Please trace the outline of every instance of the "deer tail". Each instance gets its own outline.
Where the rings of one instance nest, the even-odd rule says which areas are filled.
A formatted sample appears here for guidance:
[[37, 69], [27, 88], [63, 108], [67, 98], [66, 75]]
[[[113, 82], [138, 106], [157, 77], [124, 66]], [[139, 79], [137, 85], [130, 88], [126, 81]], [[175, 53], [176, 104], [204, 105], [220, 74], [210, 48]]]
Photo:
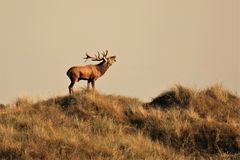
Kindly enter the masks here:
[[66, 73], [69, 78], [70, 76], [70, 68]]

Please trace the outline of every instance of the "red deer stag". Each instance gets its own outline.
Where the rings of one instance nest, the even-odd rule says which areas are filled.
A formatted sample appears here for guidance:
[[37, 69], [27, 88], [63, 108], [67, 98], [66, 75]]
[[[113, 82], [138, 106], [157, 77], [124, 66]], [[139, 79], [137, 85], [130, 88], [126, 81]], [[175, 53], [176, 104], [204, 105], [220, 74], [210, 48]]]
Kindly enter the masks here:
[[89, 86], [91, 82], [92, 88], [94, 91], [95, 87], [95, 81], [104, 74], [113, 63], [116, 62], [116, 56], [107, 57], [108, 51], [109, 50], [105, 50], [107, 51], [102, 53], [102, 57], [100, 57], [100, 53], [98, 51], [98, 55], [95, 55], [95, 57], [89, 56], [86, 52], [86, 57], [84, 58], [87, 62], [88, 59], [90, 59], [93, 61], [102, 61], [98, 64], [94, 65], [76, 66], [72, 67], [67, 71], [67, 75], [71, 81], [70, 85], [69, 86], [69, 91], [70, 95], [73, 95], [73, 87], [75, 83], [81, 80], [87, 80], [87, 88], [89, 89], [90, 86]]

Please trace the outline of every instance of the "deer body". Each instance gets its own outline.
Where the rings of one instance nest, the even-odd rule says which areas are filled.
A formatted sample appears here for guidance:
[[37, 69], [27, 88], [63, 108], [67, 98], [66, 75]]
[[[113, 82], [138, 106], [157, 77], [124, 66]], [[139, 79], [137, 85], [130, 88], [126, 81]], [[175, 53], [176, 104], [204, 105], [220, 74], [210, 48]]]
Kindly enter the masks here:
[[97, 56], [94, 58], [86, 54], [87, 56], [85, 59], [91, 58], [94, 61], [103, 61], [98, 64], [94, 65], [76, 66], [72, 67], [67, 71], [67, 75], [69, 78], [71, 82], [69, 86], [69, 92], [71, 96], [73, 93], [73, 87], [75, 83], [81, 80], [87, 80], [87, 86], [88, 90], [90, 87], [90, 83], [92, 84], [92, 88], [95, 89], [95, 81], [104, 74], [113, 63], [116, 62], [116, 58], [115, 56], [109, 57], [107, 57], [108, 50], [106, 52], [101, 59], [99, 53], [97, 58]]

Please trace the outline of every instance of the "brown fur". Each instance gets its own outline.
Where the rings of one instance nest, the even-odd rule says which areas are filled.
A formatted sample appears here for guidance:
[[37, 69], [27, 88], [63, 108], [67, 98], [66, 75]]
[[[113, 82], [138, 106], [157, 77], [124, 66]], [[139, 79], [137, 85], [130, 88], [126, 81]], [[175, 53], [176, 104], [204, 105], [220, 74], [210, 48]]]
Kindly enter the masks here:
[[95, 88], [95, 81], [104, 74], [111, 65], [115, 62], [116, 62], [116, 56], [111, 56], [113, 57], [104, 57], [102, 58], [100, 63], [95, 65], [76, 66], [72, 67], [67, 71], [67, 75], [71, 81], [70, 85], [69, 86], [69, 92], [71, 96], [73, 93], [73, 87], [75, 83], [81, 80], [87, 80], [87, 88], [89, 89], [90, 82], [92, 85], [93, 91]]

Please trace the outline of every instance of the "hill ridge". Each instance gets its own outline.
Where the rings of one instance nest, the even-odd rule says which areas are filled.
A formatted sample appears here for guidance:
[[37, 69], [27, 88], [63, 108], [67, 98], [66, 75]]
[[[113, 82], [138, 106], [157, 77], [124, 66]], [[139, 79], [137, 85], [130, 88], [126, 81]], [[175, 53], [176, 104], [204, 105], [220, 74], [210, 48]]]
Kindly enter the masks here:
[[80, 159], [126, 159], [181, 159], [204, 158], [231, 159], [240, 157], [240, 99], [220, 85], [217, 84], [206, 89], [200, 90], [185, 87], [178, 85], [168, 91], [161, 94], [149, 103], [145, 103], [136, 98], [116, 95], [108, 95], [97, 92], [88, 91], [84, 89], [73, 96], [59, 96], [40, 101], [33, 103], [27, 97], [17, 99], [13, 107], [1, 107], [0, 112], [0, 134], [2, 138], [0, 142], [0, 159]]

